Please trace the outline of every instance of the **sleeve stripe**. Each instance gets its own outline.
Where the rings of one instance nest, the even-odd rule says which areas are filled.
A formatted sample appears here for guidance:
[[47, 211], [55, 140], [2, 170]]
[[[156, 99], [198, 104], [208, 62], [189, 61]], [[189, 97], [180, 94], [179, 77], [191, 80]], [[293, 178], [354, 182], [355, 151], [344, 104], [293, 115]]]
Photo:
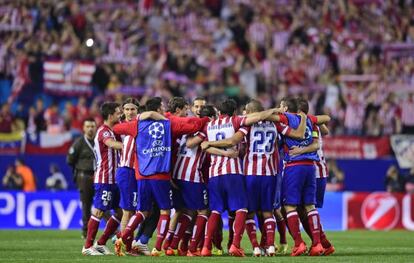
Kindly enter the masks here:
[[282, 129], [282, 134], [285, 135], [286, 135], [289, 129], [289, 126], [285, 126], [283, 130]]

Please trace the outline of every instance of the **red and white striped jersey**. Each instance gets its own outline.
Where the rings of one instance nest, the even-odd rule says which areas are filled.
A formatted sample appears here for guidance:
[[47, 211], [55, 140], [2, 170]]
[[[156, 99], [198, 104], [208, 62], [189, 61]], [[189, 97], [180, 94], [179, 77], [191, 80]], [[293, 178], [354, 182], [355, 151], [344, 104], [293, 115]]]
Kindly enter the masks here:
[[[225, 115], [220, 115], [217, 119], [209, 122], [205, 127], [202, 132], [199, 133], [198, 136], [203, 139], [208, 139], [208, 141], [219, 141], [225, 139], [230, 138], [238, 131], [240, 131], [246, 135], [248, 130], [243, 126], [246, 117], [234, 116], [230, 117]], [[223, 175], [234, 174], [241, 174], [242, 172], [241, 166], [239, 158], [232, 158], [211, 154], [211, 161], [209, 171], [209, 178]]]
[[257, 123], [245, 129], [249, 132], [246, 137], [247, 147], [243, 162], [243, 169], [244, 175], [274, 176], [277, 174], [279, 162], [279, 154], [277, 146], [278, 133], [285, 135], [290, 133], [290, 127], [285, 125], [268, 121]]
[[316, 178], [324, 178], [328, 177], [328, 169], [324, 155], [323, 150], [323, 146], [322, 135], [319, 126], [317, 126], [318, 134], [319, 148], [317, 152], [317, 153], [319, 157], [320, 161], [316, 161], [314, 162], [315, 170], [315, 174]]
[[123, 147], [120, 156], [119, 167], [128, 167], [134, 169], [134, 163], [136, 150], [135, 152], [135, 141], [133, 137], [129, 135], [125, 136], [123, 136]]
[[98, 130], [94, 140], [94, 149], [96, 157], [97, 164], [97, 168], [95, 171], [94, 179], [94, 183], [109, 184], [115, 184], [115, 171], [117, 167], [117, 154], [116, 150], [105, 145], [105, 141], [109, 139], [115, 140], [115, 136], [111, 128], [104, 124], [98, 128]]
[[175, 163], [173, 173], [173, 178], [176, 179], [191, 182], [199, 183], [203, 182], [202, 175], [201, 171], [203, 162], [205, 155], [202, 150], [199, 146], [192, 148], [187, 148], [186, 145], [187, 139], [187, 135], [183, 135], [180, 139], [177, 140], [178, 146], [177, 160]]

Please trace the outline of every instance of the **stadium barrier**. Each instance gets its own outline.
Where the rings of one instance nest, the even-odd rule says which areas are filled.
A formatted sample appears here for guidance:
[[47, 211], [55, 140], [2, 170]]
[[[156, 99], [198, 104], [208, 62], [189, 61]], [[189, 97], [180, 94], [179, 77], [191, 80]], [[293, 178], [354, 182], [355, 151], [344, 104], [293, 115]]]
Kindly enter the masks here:
[[[324, 225], [324, 229], [336, 231], [355, 229], [385, 230], [396, 229], [404, 229], [414, 231], [414, 195], [406, 194], [392, 194], [384, 192], [365, 193], [355, 192], [333, 193], [327, 192], [325, 198], [324, 208], [319, 210]], [[38, 192], [34, 193], [12, 192], [0, 192], [0, 229], [54, 229], [58, 230], [77, 229], [81, 228], [81, 210], [78, 191], [69, 191], [67, 192]], [[223, 220], [226, 229], [228, 228], [227, 217], [225, 214]], [[102, 222], [100, 227], [104, 227], [104, 222]]]
[[[397, 160], [393, 158], [386, 158], [388, 159], [365, 160], [337, 160], [337, 165], [345, 172], [344, 191], [362, 192], [385, 191], [385, 184], [384, 184], [386, 172], [390, 165], [397, 165]], [[51, 163], [57, 164], [67, 181], [69, 186], [68, 190], [76, 190], [76, 186], [73, 182], [73, 177], [71, 168], [66, 163], [66, 156], [61, 154], [45, 154], [43, 155], [27, 154], [22, 156], [26, 163], [33, 171], [36, 177], [37, 183], [37, 190], [46, 190], [45, 183], [48, 176], [50, 176], [49, 167]], [[0, 165], [0, 178], [4, 175], [9, 165], [13, 164], [17, 156], [9, 155], [0, 155], [1, 160]], [[5, 190], [1, 185], [0, 186], [0, 190]]]

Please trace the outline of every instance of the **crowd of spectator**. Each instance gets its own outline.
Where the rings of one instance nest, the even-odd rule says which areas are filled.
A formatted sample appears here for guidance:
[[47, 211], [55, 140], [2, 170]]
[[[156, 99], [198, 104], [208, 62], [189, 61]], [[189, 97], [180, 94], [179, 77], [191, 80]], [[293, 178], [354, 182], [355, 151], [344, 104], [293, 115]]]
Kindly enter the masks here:
[[[107, 0], [102, 1], [84, 0], [75, 1], [5, 0], [0, 7], [0, 74], [2, 78], [15, 78], [18, 74], [30, 84], [31, 89], [41, 93], [42, 65], [46, 59], [79, 60], [93, 61], [97, 68], [91, 80], [99, 99], [83, 98], [75, 104], [68, 102], [60, 109], [54, 102], [46, 107], [36, 100], [29, 109], [21, 105], [11, 114], [9, 104], [3, 105], [0, 118], [2, 133], [21, 127], [13, 124], [12, 118], [24, 119], [28, 129], [56, 132], [78, 127], [86, 113], [96, 115], [98, 102], [107, 96], [121, 100], [120, 93], [137, 96], [143, 101], [152, 96], [160, 96], [166, 99], [176, 95], [192, 98], [201, 94], [214, 103], [225, 97], [232, 97], [241, 105], [251, 98], [258, 98], [265, 107], [270, 107], [289, 94], [299, 94], [308, 98], [315, 113], [327, 113], [332, 116], [331, 129], [333, 134], [377, 136], [398, 133], [414, 133], [414, 77], [414, 0], [316, 0], [312, 1], [276, 0], [146, 0], [137, 1]], [[29, 91], [24, 88], [21, 94]]]

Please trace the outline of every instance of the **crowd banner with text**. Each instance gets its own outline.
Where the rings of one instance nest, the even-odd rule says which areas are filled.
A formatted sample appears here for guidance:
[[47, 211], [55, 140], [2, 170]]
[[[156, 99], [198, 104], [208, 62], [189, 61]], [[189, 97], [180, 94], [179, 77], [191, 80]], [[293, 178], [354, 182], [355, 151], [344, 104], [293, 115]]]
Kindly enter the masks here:
[[324, 138], [324, 152], [327, 158], [342, 159], [375, 159], [387, 156], [391, 154], [390, 147], [389, 137], [368, 138], [358, 137], [339, 136], [337, 137], [328, 137]]

